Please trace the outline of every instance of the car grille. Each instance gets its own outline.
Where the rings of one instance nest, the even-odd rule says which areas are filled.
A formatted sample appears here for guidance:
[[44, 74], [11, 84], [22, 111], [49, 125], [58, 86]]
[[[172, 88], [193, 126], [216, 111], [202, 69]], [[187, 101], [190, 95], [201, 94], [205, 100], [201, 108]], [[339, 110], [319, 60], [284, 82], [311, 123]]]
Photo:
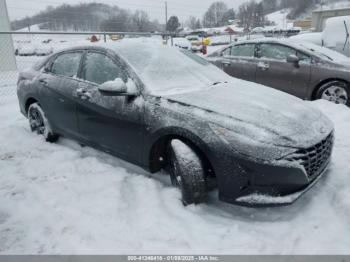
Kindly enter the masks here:
[[303, 166], [310, 180], [312, 180], [318, 177], [325, 169], [330, 160], [332, 152], [334, 141], [334, 135], [332, 132], [329, 136], [316, 145], [307, 149], [302, 149], [293, 154], [288, 156], [286, 160], [293, 162], [297, 162]]

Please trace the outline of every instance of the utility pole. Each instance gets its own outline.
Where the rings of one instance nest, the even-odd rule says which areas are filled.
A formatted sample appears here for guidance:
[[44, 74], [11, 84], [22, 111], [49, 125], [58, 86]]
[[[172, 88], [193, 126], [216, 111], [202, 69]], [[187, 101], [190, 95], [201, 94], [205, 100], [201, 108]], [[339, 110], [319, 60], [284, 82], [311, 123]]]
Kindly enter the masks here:
[[168, 12], [167, 1], [165, 1], [165, 32], [167, 32], [167, 28], [168, 16]]
[[[165, 1], [165, 32], [167, 35], [167, 29], [168, 15], [168, 10], [167, 1]], [[168, 37], [166, 34], [165, 38], [166, 36], [166, 44], [168, 44]]]

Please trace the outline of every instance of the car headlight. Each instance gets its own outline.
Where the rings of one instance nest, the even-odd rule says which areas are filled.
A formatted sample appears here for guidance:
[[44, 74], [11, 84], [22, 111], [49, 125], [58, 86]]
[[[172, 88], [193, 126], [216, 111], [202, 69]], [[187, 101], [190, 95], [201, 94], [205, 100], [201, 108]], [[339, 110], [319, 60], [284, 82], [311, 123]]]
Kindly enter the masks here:
[[244, 124], [239, 124], [235, 125], [234, 130], [222, 127], [218, 125], [213, 124], [209, 124], [212, 130], [220, 139], [224, 143], [232, 150], [244, 157], [249, 158], [258, 159], [264, 161], [271, 161], [280, 159], [294, 152], [294, 148], [284, 147], [274, 144], [282, 138], [277, 136], [278, 135], [256, 127], [251, 127]]

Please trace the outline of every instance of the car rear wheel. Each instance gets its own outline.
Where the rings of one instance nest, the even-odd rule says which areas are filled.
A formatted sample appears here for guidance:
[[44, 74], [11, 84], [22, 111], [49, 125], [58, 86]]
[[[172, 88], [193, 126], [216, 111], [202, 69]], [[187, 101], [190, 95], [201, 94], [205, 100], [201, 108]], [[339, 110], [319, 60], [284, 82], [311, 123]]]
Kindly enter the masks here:
[[341, 104], [345, 105], [350, 106], [350, 90], [348, 84], [344, 82], [340, 81], [331, 81], [321, 86], [317, 93], [317, 99], [323, 99], [337, 104]]
[[38, 103], [34, 103], [29, 106], [28, 113], [28, 118], [30, 126], [32, 132], [35, 132], [40, 135], [43, 135], [46, 141], [52, 143], [57, 141], [59, 137], [59, 136], [52, 131], [48, 121], [43, 110]]
[[207, 197], [207, 192], [205, 174], [202, 162], [199, 156], [186, 144], [179, 140], [174, 140], [168, 145], [167, 156], [168, 163], [167, 164], [167, 169], [170, 174], [172, 184], [180, 189], [182, 194], [182, 200], [184, 205], [197, 204], [205, 202]]

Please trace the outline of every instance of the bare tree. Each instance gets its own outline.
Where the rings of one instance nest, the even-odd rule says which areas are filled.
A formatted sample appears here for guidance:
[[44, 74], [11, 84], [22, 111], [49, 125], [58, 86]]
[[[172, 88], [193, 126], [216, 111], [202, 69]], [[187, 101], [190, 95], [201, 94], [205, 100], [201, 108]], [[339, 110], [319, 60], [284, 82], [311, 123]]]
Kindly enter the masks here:
[[200, 29], [201, 28], [201, 24], [200, 20], [193, 16], [190, 16], [188, 20], [185, 23], [186, 26], [194, 30], [196, 29]]
[[152, 26], [149, 17], [147, 13], [141, 10], [136, 10], [132, 17], [132, 23], [134, 27], [135, 31], [142, 32], [146, 32], [151, 30], [152, 28]]
[[263, 8], [263, 4], [255, 2], [255, 0], [251, 0], [250, 2], [242, 4], [239, 8], [238, 17], [242, 26], [247, 30], [260, 26], [263, 26], [265, 23], [265, 17]]
[[225, 14], [227, 13], [228, 9], [227, 5], [223, 2], [219, 1], [221, 2], [214, 2], [208, 9], [205, 14], [203, 18], [203, 25], [206, 27], [216, 27], [225, 25], [228, 21], [225, 21]]

